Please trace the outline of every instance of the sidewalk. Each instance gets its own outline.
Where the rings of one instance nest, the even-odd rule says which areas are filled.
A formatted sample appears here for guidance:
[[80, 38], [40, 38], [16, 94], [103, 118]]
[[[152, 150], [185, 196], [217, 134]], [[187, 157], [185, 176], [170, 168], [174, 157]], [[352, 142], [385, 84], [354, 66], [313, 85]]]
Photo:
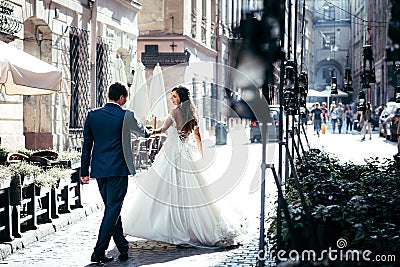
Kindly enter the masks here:
[[329, 122], [326, 134], [320, 134], [320, 137], [314, 134], [314, 125], [308, 125], [307, 130], [306, 129], [311, 148], [318, 148], [323, 151], [335, 154], [340, 161], [344, 163], [350, 161], [356, 164], [365, 164], [366, 160], [372, 157], [393, 159], [393, 155], [397, 152], [397, 143], [386, 140], [385, 138], [379, 137], [378, 131], [372, 131], [372, 137], [370, 141], [368, 133], [366, 136], [366, 140], [361, 142], [362, 136], [361, 132], [354, 130], [346, 134], [343, 130], [341, 134], [331, 132], [330, 122]]

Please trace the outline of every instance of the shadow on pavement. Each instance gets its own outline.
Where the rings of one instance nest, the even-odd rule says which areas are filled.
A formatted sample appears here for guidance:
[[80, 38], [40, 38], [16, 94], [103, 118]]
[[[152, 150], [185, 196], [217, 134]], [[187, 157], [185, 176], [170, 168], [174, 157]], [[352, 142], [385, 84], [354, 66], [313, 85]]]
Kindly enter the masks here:
[[189, 247], [172, 245], [170, 244], [157, 241], [145, 240], [138, 240], [134, 241], [129, 241], [129, 260], [122, 262], [118, 260], [119, 253], [116, 247], [109, 251], [106, 255], [114, 257], [114, 261], [109, 263], [103, 264], [91, 263], [85, 267], [102, 265], [107, 266], [140, 266], [154, 264], [165, 263], [176, 260], [184, 261], [184, 257], [190, 257], [198, 255], [211, 254], [219, 252], [229, 251], [238, 248], [238, 246], [234, 246], [227, 248], [211, 248]]

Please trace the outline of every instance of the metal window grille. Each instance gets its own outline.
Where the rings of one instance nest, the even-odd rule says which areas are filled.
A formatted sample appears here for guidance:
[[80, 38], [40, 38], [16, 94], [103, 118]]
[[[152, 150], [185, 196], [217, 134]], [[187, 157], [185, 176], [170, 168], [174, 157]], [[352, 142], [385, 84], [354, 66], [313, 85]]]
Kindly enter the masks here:
[[201, 23], [201, 39], [202, 43], [206, 44], [207, 26], [207, 19], [203, 17]]
[[192, 98], [195, 105], [197, 105], [197, 84], [196, 84], [197, 82], [195, 78], [192, 78]]
[[191, 34], [192, 38], [196, 38], [196, 32], [197, 34], [196, 26], [197, 28], [196, 24], [197, 16], [196, 18], [196, 13], [193, 11], [192, 10], [191, 17]]
[[88, 34], [86, 30], [75, 28], [77, 27], [70, 27], [70, 33], [69, 37], [70, 43], [70, 61], [71, 83], [71, 95], [70, 118], [70, 131], [82, 130], [89, 106], [89, 57]]
[[110, 69], [110, 52], [109, 45], [100, 37], [97, 38], [96, 53], [97, 53], [96, 58], [96, 107], [100, 107], [104, 105], [107, 101], [107, 89], [109, 85], [111, 80]]

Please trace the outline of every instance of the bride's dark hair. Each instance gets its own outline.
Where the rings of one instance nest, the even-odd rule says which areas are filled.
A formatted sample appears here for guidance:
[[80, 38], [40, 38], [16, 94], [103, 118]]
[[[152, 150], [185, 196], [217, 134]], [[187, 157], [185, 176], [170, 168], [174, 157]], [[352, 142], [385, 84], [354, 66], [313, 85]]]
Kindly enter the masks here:
[[190, 96], [190, 92], [188, 88], [181, 86], [179, 86], [172, 89], [172, 91], [175, 91], [178, 95], [181, 102], [178, 108], [180, 109], [182, 117], [183, 125], [182, 129], [181, 127], [181, 132], [185, 134], [189, 134], [193, 131], [194, 127], [198, 125], [198, 117], [196, 113], [196, 109], [192, 101]]

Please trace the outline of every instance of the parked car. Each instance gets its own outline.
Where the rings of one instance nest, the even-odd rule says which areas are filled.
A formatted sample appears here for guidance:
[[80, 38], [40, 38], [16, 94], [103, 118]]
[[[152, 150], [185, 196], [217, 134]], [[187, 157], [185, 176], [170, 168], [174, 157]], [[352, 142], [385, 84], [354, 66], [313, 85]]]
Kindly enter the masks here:
[[388, 116], [385, 122], [386, 131], [385, 132], [385, 136], [387, 140], [396, 141], [397, 141], [397, 139], [399, 134], [397, 131], [398, 126], [400, 118], [400, 103], [397, 103], [397, 105], [393, 107], [393, 108], [391, 112]]
[[[269, 125], [268, 124], [267, 132], [269, 136], [269, 141], [277, 141], [279, 138], [279, 105], [277, 109], [275, 106], [270, 106], [270, 112], [271, 116], [273, 119], [273, 123]], [[251, 121], [250, 124], [250, 139], [251, 143], [258, 142], [262, 142], [261, 135], [261, 130], [258, 121]]]
[[385, 125], [387, 117], [389, 116], [394, 106], [396, 106], [396, 103], [394, 102], [388, 102], [386, 105], [385, 109], [382, 112], [379, 118], [378, 124], [379, 130], [379, 136], [384, 137], [386, 137], [386, 125]]

